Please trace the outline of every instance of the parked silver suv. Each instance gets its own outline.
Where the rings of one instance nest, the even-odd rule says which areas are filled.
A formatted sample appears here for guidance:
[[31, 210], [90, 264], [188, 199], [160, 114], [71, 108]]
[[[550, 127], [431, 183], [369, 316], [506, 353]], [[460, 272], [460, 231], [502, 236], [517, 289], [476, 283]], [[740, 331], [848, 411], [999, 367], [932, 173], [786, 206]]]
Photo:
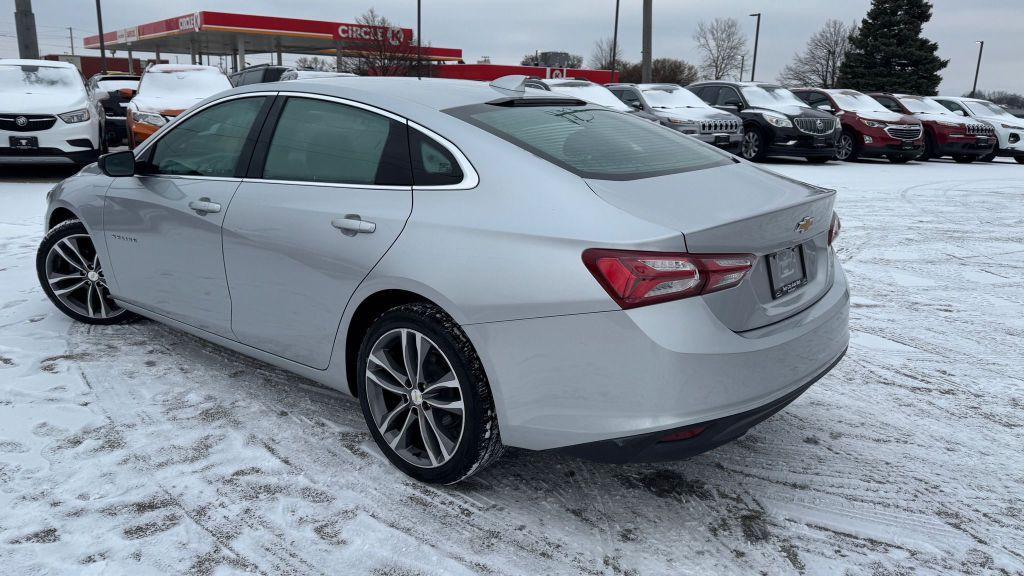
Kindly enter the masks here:
[[738, 151], [743, 139], [743, 122], [738, 116], [712, 107], [691, 92], [675, 84], [611, 84], [607, 87], [621, 100], [635, 109], [657, 117], [662, 124], [706, 142], [734, 152]]
[[64, 314], [88, 324], [114, 324], [142, 315], [358, 396], [371, 437], [394, 466], [424, 482], [451, 483], [478, 472], [501, 454], [504, 444], [532, 450], [560, 450], [608, 461], [647, 461], [686, 457], [731, 441], [793, 400], [836, 364], [847, 348], [848, 288], [831, 246], [838, 232], [834, 192], [783, 178], [661, 126], [593, 104], [504, 82], [498, 86], [455, 80], [371, 77], [326, 79], [239, 87], [206, 99], [163, 127], [134, 151], [115, 152], [58, 185], [48, 196], [47, 233], [38, 251], [37, 270], [43, 291]]

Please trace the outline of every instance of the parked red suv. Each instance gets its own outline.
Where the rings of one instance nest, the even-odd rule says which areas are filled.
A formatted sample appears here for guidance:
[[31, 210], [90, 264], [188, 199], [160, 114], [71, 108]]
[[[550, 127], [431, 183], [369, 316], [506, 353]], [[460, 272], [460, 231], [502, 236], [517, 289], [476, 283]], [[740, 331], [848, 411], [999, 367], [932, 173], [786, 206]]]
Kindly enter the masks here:
[[924, 150], [924, 131], [921, 122], [914, 117], [890, 111], [873, 98], [857, 91], [842, 89], [797, 88], [791, 91], [813, 108], [835, 114], [840, 120], [842, 131], [836, 147], [836, 159], [850, 161], [863, 157], [887, 157], [892, 163], [904, 163], [919, 156]]
[[956, 115], [934, 100], [928, 97], [887, 93], [872, 93], [868, 94], [892, 112], [904, 114], [911, 114], [923, 123], [925, 135], [925, 148], [919, 160], [949, 156], [959, 163], [969, 163], [992, 152], [997, 144], [993, 127], [986, 123]]

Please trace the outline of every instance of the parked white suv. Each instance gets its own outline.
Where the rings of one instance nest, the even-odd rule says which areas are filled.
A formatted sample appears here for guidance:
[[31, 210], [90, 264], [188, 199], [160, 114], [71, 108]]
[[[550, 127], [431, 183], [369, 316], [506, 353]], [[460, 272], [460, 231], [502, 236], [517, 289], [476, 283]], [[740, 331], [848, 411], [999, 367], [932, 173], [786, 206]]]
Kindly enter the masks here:
[[990, 161], [997, 156], [1012, 157], [1019, 163], [1024, 164], [1024, 119], [1014, 116], [998, 105], [992, 102], [975, 98], [940, 96], [931, 97], [954, 113], [985, 122], [993, 126], [998, 143], [994, 151], [990, 154], [981, 158], [982, 161]]
[[0, 163], [20, 163], [39, 162], [89, 164], [105, 151], [104, 139], [104, 117], [102, 107], [75, 66], [64, 62], [40, 60], [0, 59]]

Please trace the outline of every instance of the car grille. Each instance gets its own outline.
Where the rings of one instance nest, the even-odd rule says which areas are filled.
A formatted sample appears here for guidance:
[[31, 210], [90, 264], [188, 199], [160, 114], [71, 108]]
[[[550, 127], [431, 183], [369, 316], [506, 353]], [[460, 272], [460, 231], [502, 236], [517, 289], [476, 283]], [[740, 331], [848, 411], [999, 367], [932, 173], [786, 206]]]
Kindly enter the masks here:
[[989, 136], [994, 134], [994, 130], [991, 126], [975, 123], [970, 123], [966, 125], [967, 133], [973, 135], [989, 135]]
[[891, 137], [902, 140], [916, 140], [922, 135], [922, 127], [919, 125], [890, 125], [885, 128], [885, 130]]
[[[0, 130], [4, 130], [18, 132], [30, 132], [46, 130], [52, 127], [58, 119], [54, 116], [50, 115], [16, 114], [0, 113]], [[24, 125], [19, 125], [18, 118], [25, 118]]]
[[700, 131], [702, 134], [725, 133], [736, 133], [740, 131], [741, 127], [741, 123], [736, 120], [707, 120], [700, 122]]
[[824, 118], [820, 119], [810, 118], [796, 118], [795, 123], [798, 129], [803, 132], [811, 134], [820, 135], [828, 134], [834, 131], [837, 125], [838, 120], [834, 118]]

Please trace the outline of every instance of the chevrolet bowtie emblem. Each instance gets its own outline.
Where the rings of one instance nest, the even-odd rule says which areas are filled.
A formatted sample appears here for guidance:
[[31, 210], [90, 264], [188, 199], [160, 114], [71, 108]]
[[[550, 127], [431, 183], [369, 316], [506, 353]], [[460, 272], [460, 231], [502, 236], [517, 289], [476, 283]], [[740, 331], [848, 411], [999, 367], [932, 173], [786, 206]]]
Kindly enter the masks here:
[[812, 217], [804, 217], [800, 222], [799, 221], [793, 230], [801, 234], [809, 230], [813, 226], [814, 220]]

